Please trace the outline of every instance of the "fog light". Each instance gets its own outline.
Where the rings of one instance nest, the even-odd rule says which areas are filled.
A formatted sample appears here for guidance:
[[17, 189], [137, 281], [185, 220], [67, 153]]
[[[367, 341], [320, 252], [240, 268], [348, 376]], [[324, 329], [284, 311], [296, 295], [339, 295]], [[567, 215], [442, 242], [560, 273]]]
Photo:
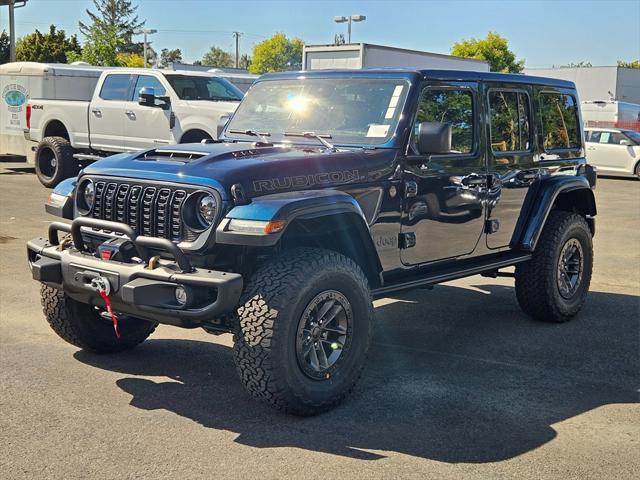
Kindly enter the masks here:
[[185, 306], [187, 303], [188, 299], [188, 295], [186, 289], [182, 286], [177, 286], [175, 290], [175, 298], [177, 302], [180, 306]]

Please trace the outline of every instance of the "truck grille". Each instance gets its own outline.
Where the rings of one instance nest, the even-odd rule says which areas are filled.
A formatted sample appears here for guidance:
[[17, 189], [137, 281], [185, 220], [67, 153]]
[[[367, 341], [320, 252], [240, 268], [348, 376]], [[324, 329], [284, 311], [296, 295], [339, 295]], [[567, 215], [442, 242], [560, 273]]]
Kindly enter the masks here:
[[180, 188], [143, 185], [142, 184], [94, 180], [95, 190], [95, 197], [94, 206], [90, 214], [93, 217], [127, 224], [139, 235], [165, 238], [175, 242], [195, 240], [197, 233], [185, 228], [181, 216], [181, 207], [188, 195], [188, 191]]

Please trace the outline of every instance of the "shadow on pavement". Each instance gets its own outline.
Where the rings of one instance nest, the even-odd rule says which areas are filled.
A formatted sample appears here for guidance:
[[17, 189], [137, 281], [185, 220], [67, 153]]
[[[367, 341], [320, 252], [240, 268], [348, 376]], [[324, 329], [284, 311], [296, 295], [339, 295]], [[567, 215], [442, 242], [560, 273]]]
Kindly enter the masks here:
[[[591, 293], [584, 311], [572, 322], [560, 325], [535, 323], [519, 312], [512, 288], [498, 285], [480, 285], [470, 289], [439, 285], [431, 292], [417, 290], [394, 298], [395, 302], [376, 308], [377, 327], [368, 367], [356, 390], [343, 405], [325, 415], [304, 419], [283, 415], [249, 399], [237, 379], [230, 348], [204, 341], [151, 339], [134, 351], [114, 356], [98, 356], [79, 351], [75, 358], [91, 366], [132, 375], [117, 381], [117, 385], [132, 396], [131, 405], [144, 410], [166, 409], [208, 427], [236, 432], [238, 443], [261, 448], [294, 447], [361, 459], [377, 460], [389, 451], [446, 462], [492, 462], [512, 458], [551, 441], [557, 435], [552, 425], [606, 404], [637, 402], [640, 366], [638, 356], [640, 297], [605, 293]], [[134, 375], [168, 377], [169, 381], [138, 378]]]

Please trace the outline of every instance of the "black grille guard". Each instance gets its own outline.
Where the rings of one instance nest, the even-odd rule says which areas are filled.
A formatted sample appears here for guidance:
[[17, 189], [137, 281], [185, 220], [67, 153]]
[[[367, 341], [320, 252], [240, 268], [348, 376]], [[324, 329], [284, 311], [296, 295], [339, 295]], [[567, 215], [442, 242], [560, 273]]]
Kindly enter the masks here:
[[71, 225], [60, 222], [53, 222], [49, 225], [48, 232], [48, 240], [51, 245], [58, 246], [60, 242], [58, 235], [60, 231], [71, 234], [74, 246], [79, 252], [86, 252], [86, 246], [82, 236], [81, 227], [86, 227], [93, 228], [121, 233], [127, 237], [133, 242], [142, 258], [145, 262], [149, 262], [151, 255], [148, 249], [160, 250], [172, 255], [179, 267], [182, 273], [188, 273], [194, 270], [184, 252], [175, 244], [168, 239], [144, 236], [138, 236], [130, 226], [122, 223], [87, 217], [79, 217], [72, 221]]

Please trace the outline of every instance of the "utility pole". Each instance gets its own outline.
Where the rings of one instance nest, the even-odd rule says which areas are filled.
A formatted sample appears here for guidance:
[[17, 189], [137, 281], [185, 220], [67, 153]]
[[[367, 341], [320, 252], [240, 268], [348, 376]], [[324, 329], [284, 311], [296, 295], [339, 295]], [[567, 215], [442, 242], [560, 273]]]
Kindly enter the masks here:
[[235, 31], [234, 30], [233, 35], [235, 39], [235, 68], [240, 68], [239, 65], [239, 41], [240, 37], [243, 33]]
[[148, 44], [147, 35], [157, 33], [157, 29], [139, 28], [132, 33], [137, 34], [142, 34], [144, 35], [143, 46], [144, 68], [147, 68], [147, 46]]
[[14, 12], [15, 8], [25, 7], [27, 0], [0, 0], [0, 5], [8, 5], [9, 11], [9, 23], [10, 45], [10, 62], [15, 62], [16, 58], [15, 41], [15, 17]]

